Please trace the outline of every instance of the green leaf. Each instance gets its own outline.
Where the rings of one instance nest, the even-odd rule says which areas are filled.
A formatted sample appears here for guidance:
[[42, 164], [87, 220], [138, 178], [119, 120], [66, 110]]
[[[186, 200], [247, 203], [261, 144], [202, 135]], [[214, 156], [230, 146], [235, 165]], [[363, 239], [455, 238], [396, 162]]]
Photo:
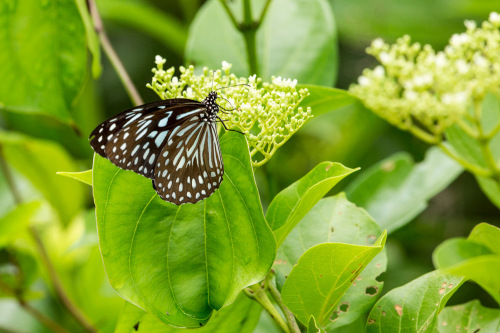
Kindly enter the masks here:
[[500, 245], [499, 241], [500, 237], [500, 228], [486, 223], [481, 223], [476, 225], [469, 235], [468, 240], [482, 244], [487, 247], [494, 253], [500, 255]]
[[458, 238], [447, 240], [438, 246], [433, 253], [433, 261], [434, 265], [437, 269], [449, 267], [464, 261], [478, 256], [492, 254], [492, 252], [484, 245], [464, 239]]
[[148, 34], [165, 45], [170, 50], [181, 56], [184, 54], [184, 50], [187, 38], [187, 30], [179, 19], [175, 16], [147, 4], [147, 2], [136, 2], [116, 0], [98, 0], [98, 7], [103, 18], [107, 20], [134, 28]]
[[474, 300], [467, 303], [450, 307], [446, 307], [439, 315], [439, 323], [437, 327], [439, 333], [455, 333], [459, 330], [464, 330], [464, 332], [475, 332], [479, 333], [484, 332], [500, 332], [500, 309], [493, 309], [482, 306], [479, 300]]
[[41, 203], [37, 201], [17, 205], [14, 209], [4, 216], [0, 218], [0, 248], [4, 247], [10, 244], [15, 241], [18, 236], [24, 231], [29, 224], [30, 220], [34, 214], [36, 210], [40, 207]]
[[121, 296], [151, 313], [163, 321], [177, 326], [198, 327], [208, 321], [213, 309], [217, 310], [233, 301], [242, 288], [262, 280], [270, 268], [275, 256], [275, 242], [271, 231], [265, 220], [254, 179], [246, 139], [238, 133], [228, 132], [220, 140], [225, 169], [225, 176], [220, 188], [210, 198], [193, 205], [189, 204], [178, 206], [165, 202], [159, 198], [152, 187], [151, 181], [132, 172], [118, 169], [107, 160], [95, 155], [93, 181], [100, 246], [107, 273], [111, 283]]
[[449, 299], [466, 279], [450, 274], [446, 274], [441, 271], [433, 271], [422, 276], [401, 287], [391, 290], [376, 303], [369, 315], [366, 328], [366, 333], [379, 332], [389, 333], [396, 332], [403, 332], [407, 333], [416, 332], [433, 332], [436, 327], [439, 313]]
[[0, 75], [2, 79], [0, 83], [0, 106], [10, 111], [45, 114], [69, 123], [71, 117], [69, 111], [82, 88], [84, 84], [87, 64], [86, 59], [87, 55], [85, 45], [85, 30], [76, 5], [73, 0], [48, 0], [44, 1], [28, 0], [1, 1], [0, 8], [0, 23], [2, 27], [0, 35]]
[[494, 179], [479, 176], [475, 176], [478, 183], [481, 189], [485, 195], [489, 198], [491, 202], [497, 206], [500, 210], [500, 186]]
[[[303, 254], [310, 248], [323, 242], [335, 242], [359, 245], [372, 245], [376, 236], [382, 232], [376, 223], [364, 210], [347, 201], [345, 194], [341, 193], [333, 197], [324, 198], [317, 203], [292, 231], [282, 244], [278, 251], [274, 267], [275, 271], [283, 276], [287, 276]], [[346, 325], [365, 315], [374, 304], [381, 292], [384, 283], [375, 279], [386, 270], [387, 258], [384, 248], [366, 267], [342, 297], [333, 310], [335, 315], [324, 327], [330, 332], [341, 326]]]
[[385, 231], [372, 246], [364, 246], [339, 243], [325, 243], [314, 246], [305, 252], [298, 261], [297, 265], [291, 271], [282, 289], [282, 297], [285, 304], [303, 324], [307, 325], [311, 314], [315, 317], [319, 325], [323, 326], [327, 323], [337, 304], [346, 291], [366, 266], [383, 248], [387, 235]]
[[348, 168], [339, 163], [327, 162], [323, 162], [319, 164], [305, 176], [282, 191], [273, 199], [266, 213], [266, 219], [274, 232], [278, 246], [280, 245], [291, 231], [315, 204], [334, 186], [346, 176], [357, 170]]
[[391, 232], [409, 222], [426, 208], [428, 200], [440, 192], [462, 173], [463, 169], [458, 163], [448, 157], [437, 148], [430, 148], [423, 162], [415, 164], [409, 154], [403, 153], [398, 153], [378, 163], [363, 173], [351, 183], [346, 190], [346, 195], [353, 203], [366, 209], [371, 216], [377, 221], [382, 229], [386, 229]]
[[71, 156], [59, 145], [50, 141], [38, 140], [13, 133], [0, 131], [0, 141], [6, 160], [10, 164], [25, 177], [36, 187], [57, 211], [63, 224], [69, 223], [71, 219], [83, 209], [84, 201], [84, 190], [83, 185], [59, 176], [55, 173], [60, 170], [78, 170], [78, 167]]
[[500, 275], [500, 255], [483, 255], [461, 262], [461, 263], [450, 267], [445, 270], [447, 272], [461, 276], [472, 280], [478, 284], [489, 293], [496, 302], [500, 305], [500, 279], [498, 278]]
[[[337, 39], [335, 23], [329, 4], [323, 0], [294, 1], [276, 0], [271, 2], [265, 18], [257, 32], [256, 43], [259, 74], [265, 80], [269, 80], [273, 76], [283, 76], [296, 79], [301, 83], [305, 83], [332, 86], [335, 80], [337, 69]], [[186, 57], [188, 62], [211, 68], [220, 68], [221, 62], [225, 60], [233, 64], [232, 70], [236, 75], [243, 76], [254, 74], [249, 72], [247, 55], [243, 35], [236, 30], [219, 0], [210, 0], [200, 9], [191, 26], [186, 51]], [[257, 20], [263, 6], [264, 1], [253, 1], [253, 18]], [[230, 6], [238, 21], [241, 21], [241, 3], [237, 2]]]
[[358, 98], [351, 94], [347, 91], [340, 89], [333, 88], [308, 84], [300, 84], [296, 87], [299, 89], [308, 89], [310, 95], [303, 100], [299, 106], [306, 108], [307, 107], [311, 107], [314, 116], [318, 116], [326, 113], [357, 104], [362, 107], [362, 104]]
[[86, 170], [88, 171], [76, 172], [58, 172], [55, 174], [75, 179], [79, 181], [88, 185], [92, 186], [92, 170]]
[[92, 74], [94, 79], [97, 79], [100, 75], [102, 71], [100, 47], [99, 38], [96, 31], [91, 17], [89, 11], [88, 6], [86, 0], [75, 0], [82, 20], [84, 24], [86, 37], [87, 46], [89, 50], [92, 55]]
[[[215, 314], [205, 326], [195, 331], [206, 333], [210, 332], [215, 333], [221, 332], [228, 333], [251, 333], [257, 324], [262, 310], [261, 306], [244, 295], [240, 294], [236, 301]], [[118, 320], [114, 333], [123, 333], [128, 332], [132, 333], [139, 332], [163, 332], [167, 333], [180, 332], [185, 332], [187, 329], [173, 327], [165, 324], [151, 314], [147, 313], [130, 303], [126, 302]]]

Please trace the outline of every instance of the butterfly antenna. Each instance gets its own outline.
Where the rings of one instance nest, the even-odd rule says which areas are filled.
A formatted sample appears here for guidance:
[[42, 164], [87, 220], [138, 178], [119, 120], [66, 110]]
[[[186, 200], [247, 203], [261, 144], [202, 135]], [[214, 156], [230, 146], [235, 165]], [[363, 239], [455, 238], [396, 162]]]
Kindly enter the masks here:
[[210, 89], [211, 93], [213, 91], [214, 79], [215, 71], [213, 71], [212, 74], [212, 78], [211, 91]]
[[216, 91], [229, 88], [240, 86], [246, 86], [250, 88], [252, 87], [248, 84], [236, 84], [238, 85], [234, 85], [225, 87], [221, 87], [215, 90]]
[[236, 110], [236, 109], [232, 103], [226, 98], [221, 96], [218, 96], [218, 98], [222, 98], [223, 99], [229, 103], [231, 105], [232, 109], [225, 109], [224, 107], [220, 106], [218, 107], [224, 111], [232, 111]]

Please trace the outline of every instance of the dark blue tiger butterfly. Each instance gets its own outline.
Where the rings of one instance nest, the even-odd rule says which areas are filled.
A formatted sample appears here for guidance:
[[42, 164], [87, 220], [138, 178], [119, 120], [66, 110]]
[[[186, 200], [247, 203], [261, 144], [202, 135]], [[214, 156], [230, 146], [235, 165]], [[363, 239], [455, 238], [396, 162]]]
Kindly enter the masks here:
[[125, 111], [103, 122], [93, 130], [90, 136], [90, 144], [96, 153], [108, 159], [117, 166], [126, 170], [131, 170], [148, 178], [152, 179], [154, 188], [162, 199], [177, 205], [197, 202], [212, 195], [222, 182], [224, 169], [217, 132], [216, 120], [221, 120], [218, 116], [219, 106], [216, 102], [217, 94], [212, 90], [202, 102], [188, 99], [170, 99], [146, 104]]

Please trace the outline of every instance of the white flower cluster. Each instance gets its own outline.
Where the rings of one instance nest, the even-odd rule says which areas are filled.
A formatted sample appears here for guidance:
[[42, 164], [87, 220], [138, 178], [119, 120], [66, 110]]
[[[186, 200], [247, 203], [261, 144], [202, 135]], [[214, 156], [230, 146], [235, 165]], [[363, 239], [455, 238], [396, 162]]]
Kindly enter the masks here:
[[417, 125], [434, 135], [439, 135], [449, 126], [457, 121], [466, 111], [471, 102], [482, 100], [488, 91], [500, 91], [500, 15], [492, 12], [488, 20], [479, 27], [472, 21], [465, 21], [466, 33], [453, 35], [444, 51], [436, 52], [428, 45], [412, 44], [409, 36], [401, 37], [395, 44], [390, 45], [379, 39], [374, 40], [367, 51], [378, 59], [382, 65], [372, 70], [365, 70], [358, 80], [358, 85], [353, 85], [350, 90], [365, 101], [366, 105], [382, 117], [404, 130]]
[[226, 61], [222, 61], [222, 70], [210, 71], [204, 67], [202, 75], [195, 75], [193, 66], [179, 68], [180, 72], [179, 77], [175, 76], [175, 68], [164, 69], [165, 59], [157, 55], [155, 61], [157, 67], [152, 70], [154, 74], [151, 84], [146, 85], [152, 89], [163, 99], [177, 98], [181, 97], [198, 100], [203, 100], [209, 92], [216, 89], [220, 98], [217, 102], [223, 110], [220, 115], [228, 128], [240, 130], [246, 134], [251, 150], [252, 162], [254, 166], [260, 166], [267, 162], [279, 147], [285, 143], [307, 120], [312, 117], [310, 108], [305, 109], [297, 106], [310, 93], [305, 89], [296, 89], [297, 81], [274, 76], [269, 84], [254, 75], [247, 78], [242, 78], [230, 73], [232, 65]]

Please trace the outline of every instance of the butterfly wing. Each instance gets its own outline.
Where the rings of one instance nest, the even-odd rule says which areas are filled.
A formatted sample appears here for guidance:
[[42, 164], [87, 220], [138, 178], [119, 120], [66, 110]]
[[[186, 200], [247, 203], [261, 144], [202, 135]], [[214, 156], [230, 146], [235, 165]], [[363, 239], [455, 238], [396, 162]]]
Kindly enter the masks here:
[[205, 112], [205, 107], [199, 102], [186, 99], [171, 99], [143, 105], [123, 112], [105, 121], [94, 129], [90, 136], [92, 148], [100, 155], [108, 159], [117, 166], [126, 170], [131, 170], [152, 179], [156, 160], [172, 131], [188, 120], [190, 115], [197, 114]]
[[224, 171], [222, 157], [215, 123], [208, 121], [200, 121], [200, 114], [193, 114], [183, 126], [173, 130], [157, 161], [153, 183], [156, 190], [162, 199], [178, 205], [186, 203], [195, 203], [210, 196], [219, 187], [222, 180]]

